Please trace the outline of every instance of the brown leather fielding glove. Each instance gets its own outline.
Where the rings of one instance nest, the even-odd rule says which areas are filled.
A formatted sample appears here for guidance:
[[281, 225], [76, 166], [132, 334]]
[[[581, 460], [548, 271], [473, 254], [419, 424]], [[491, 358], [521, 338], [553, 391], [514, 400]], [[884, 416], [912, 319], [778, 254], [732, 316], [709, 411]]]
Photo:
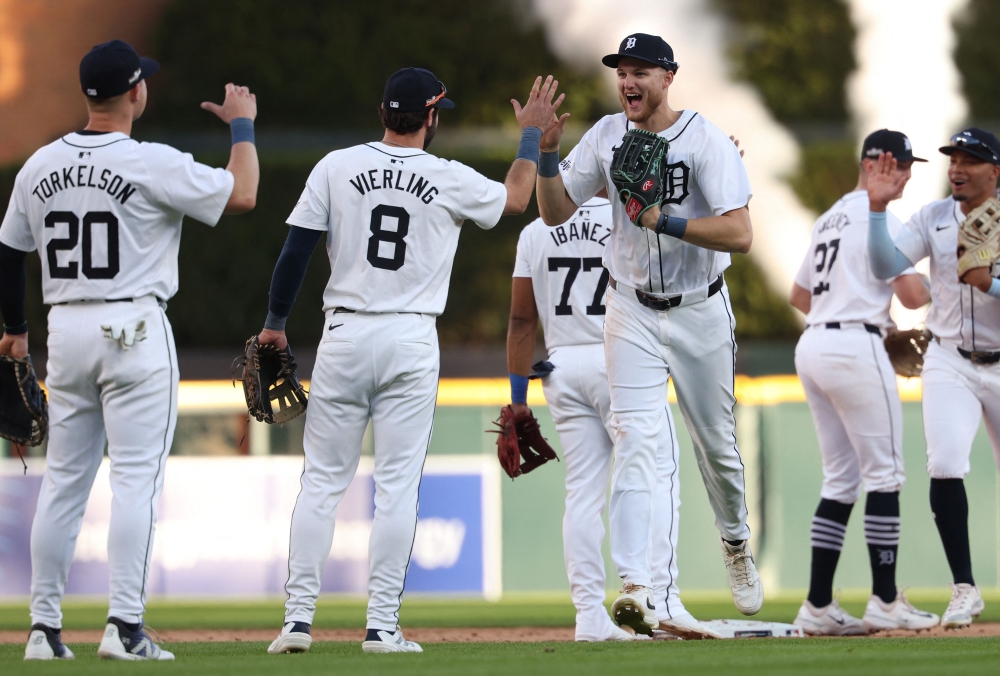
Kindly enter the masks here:
[[[261, 422], [283, 424], [304, 413], [307, 407], [307, 395], [296, 374], [297, 364], [289, 348], [280, 350], [272, 344], [259, 344], [256, 334], [247, 341], [244, 356], [237, 358], [233, 365], [233, 377], [242, 381], [244, 392], [249, 414]], [[244, 372], [238, 377], [237, 372], [241, 366]]]
[[884, 340], [884, 345], [892, 365], [897, 374], [904, 377], [916, 377], [921, 374], [924, 356], [933, 335], [925, 328], [916, 328], [911, 330], [900, 331], [891, 329]]
[[30, 357], [19, 359], [0, 354], [0, 437], [23, 446], [38, 446], [43, 441], [48, 429], [47, 399], [38, 382]]
[[529, 410], [519, 415], [514, 412], [511, 406], [507, 405], [502, 408], [499, 419], [493, 422], [501, 429], [488, 431], [498, 433], [497, 444], [499, 462], [511, 479], [529, 472], [551, 460], [559, 460], [557, 455], [542, 435], [538, 421]]

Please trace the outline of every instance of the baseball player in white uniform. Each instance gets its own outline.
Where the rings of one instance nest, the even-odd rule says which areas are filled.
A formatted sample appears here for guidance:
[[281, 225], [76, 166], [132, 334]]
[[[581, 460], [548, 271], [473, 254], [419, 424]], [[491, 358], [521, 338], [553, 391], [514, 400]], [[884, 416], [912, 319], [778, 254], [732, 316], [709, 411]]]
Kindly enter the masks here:
[[[534, 364], [559, 435], [566, 467], [566, 506], [563, 522], [564, 559], [576, 610], [576, 641], [630, 640], [636, 636], [614, 625], [604, 607], [606, 579], [601, 547], [604, 536], [603, 516], [611, 468], [614, 434], [604, 349], [605, 300], [609, 274], [601, 262], [613, 224], [612, 206], [604, 192], [583, 204], [566, 223], [550, 228], [539, 218], [525, 227], [519, 238], [512, 284], [511, 316], [508, 331], [508, 361], [512, 386], [512, 408], [526, 407], [527, 383], [539, 320], [544, 331], [548, 360]], [[658, 439], [652, 513], [653, 598], [661, 631], [685, 638], [716, 637], [715, 633], [701, 624], [683, 607], [678, 591], [676, 551], [680, 499], [677, 479], [678, 445], [668, 404], [662, 401], [664, 420]]]
[[[814, 419], [823, 460], [824, 480], [819, 504], [811, 526], [812, 558], [810, 590], [794, 622], [811, 635], [852, 635], [892, 629], [927, 629], [936, 625], [939, 616], [914, 609], [896, 586], [895, 576], [900, 526], [899, 494], [905, 479], [902, 449], [902, 411], [894, 372], [881, 338], [895, 326], [888, 313], [893, 293], [911, 310], [924, 306], [930, 299], [921, 275], [910, 267], [891, 280], [878, 280], [869, 269], [867, 248], [868, 226], [868, 180], [881, 153], [892, 152], [899, 160], [897, 171], [908, 178], [913, 163], [927, 161], [913, 156], [910, 140], [900, 132], [883, 129], [870, 134], [863, 143], [858, 185], [816, 220], [809, 248], [794, 282], [790, 303], [806, 315], [806, 328], [796, 347], [795, 362]], [[847, 614], [833, 598], [833, 581], [852, 509], [863, 489], [866, 493], [865, 529], [873, 580], [873, 590], [862, 621]], [[889, 214], [890, 233], [897, 234], [902, 224]]]
[[30, 610], [33, 623], [24, 659], [72, 659], [72, 653], [61, 643], [61, 601], [91, 487], [107, 446], [113, 499], [108, 544], [110, 599], [108, 623], [97, 654], [103, 658], [167, 660], [174, 656], [153, 643], [143, 631], [143, 613], [159, 496], [176, 423], [178, 372], [173, 337], [164, 307], [178, 289], [177, 258], [184, 216], [213, 226], [224, 213], [243, 213], [255, 207], [259, 170], [252, 132], [257, 103], [247, 89], [227, 84], [224, 105], [201, 104], [231, 125], [234, 140], [227, 169], [208, 168], [169, 146], [133, 141], [128, 135], [147, 104], [145, 79], [158, 70], [156, 61], [139, 57], [131, 46], [117, 40], [94, 47], [81, 61], [80, 78], [90, 116], [86, 129], [65, 135], [37, 151], [20, 170], [0, 233], [0, 304], [5, 324], [0, 353], [22, 356], [27, 352], [27, 325], [24, 319], [24, 269], [26, 252], [40, 251], [43, 299], [49, 305], [47, 382], [50, 422], [47, 461], [31, 535], [32, 572]]
[[899, 195], [898, 161], [890, 152], [880, 156], [876, 170], [867, 181], [870, 204], [869, 245], [870, 265], [875, 276], [885, 280], [923, 259], [930, 258], [930, 291], [932, 302], [926, 325], [936, 339], [929, 344], [922, 371], [924, 431], [927, 443], [927, 470], [931, 478], [930, 504], [953, 577], [951, 601], [941, 619], [942, 627], [953, 628], [968, 626], [984, 609], [983, 599], [973, 577], [968, 532], [968, 503], [963, 480], [968, 471], [972, 443], [983, 417], [996, 460], [1000, 466], [1000, 316], [1000, 284], [986, 268], [975, 269], [958, 279], [958, 228], [969, 213], [995, 194], [1000, 171], [1000, 141], [991, 133], [972, 127], [953, 136], [949, 145], [939, 150], [951, 158], [948, 173], [952, 195], [922, 207], [894, 237], [886, 226], [886, 205]]
[[763, 588], [749, 548], [742, 462], [736, 444], [734, 410], [735, 350], [734, 321], [723, 276], [731, 252], [748, 252], [752, 238], [748, 206], [752, 190], [738, 150], [725, 134], [693, 110], [675, 111], [668, 106], [667, 91], [678, 69], [671, 48], [660, 37], [636, 33], [624, 38], [617, 53], [606, 56], [602, 63], [617, 70], [619, 99], [625, 112], [603, 118], [582, 139], [558, 169], [558, 145], [565, 120], [552, 127], [543, 139], [537, 190], [541, 215], [548, 225], [564, 223], [575, 210], [603, 188], [615, 194], [609, 171], [614, 148], [633, 125], [658, 134], [670, 142], [666, 170], [667, 198], [644, 214], [640, 228], [631, 222], [618, 198], [612, 200], [614, 221], [603, 259], [610, 274], [605, 331], [605, 348], [616, 437], [610, 516], [612, 556], [625, 587], [612, 608], [616, 620], [643, 632], [659, 624], [652, 602], [650, 545], [652, 497], [655, 487], [655, 461], [668, 376], [673, 378], [682, 414], [693, 439], [697, 460], [714, 510], [735, 604], [743, 614], [756, 614], [763, 602]]
[[312, 377], [304, 440], [305, 465], [291, 526], [285, 625], [267, 651], [274, 653], [307, 651], [322, 573], [332, 545], [337, 507], [359, 464], [363, 434], [370, 418], [374, 431], [375, 510], [369, 549], [370, 568], [366, 652], [422, 652], [418, 644], [405, 640], [398, 626], [398, 613], [416, 527], [418, 488], [432, 429], [439, 374], [436, 316], [444, 310], [454, 255], [463, 222], [468, 218], [487, 230], [505, 214], [523, 213], [534, 186], [540, 139], [562, 101], [561, 95], [553, 102], [557, 81], [537, 79], [525, 108], [513, 102], [523, 132], [521, 146], [504, 184], [493, 182], [458, 162], [443, 160], [424, 152], [437, 128], [439, 108], [454, 108], [442, 83], [426, 69], [406, 68], [392, 75], [386, 84], [380, 116], [386, 129], [383, 140], [329, 153], [314, 169], [287, 223], [292, 227], [273, 276], [268, 314], [259, 342], [286, 346], [284, 327], [313, 249], [325, 232], [332, 273], [324, 295], [325, 324]]

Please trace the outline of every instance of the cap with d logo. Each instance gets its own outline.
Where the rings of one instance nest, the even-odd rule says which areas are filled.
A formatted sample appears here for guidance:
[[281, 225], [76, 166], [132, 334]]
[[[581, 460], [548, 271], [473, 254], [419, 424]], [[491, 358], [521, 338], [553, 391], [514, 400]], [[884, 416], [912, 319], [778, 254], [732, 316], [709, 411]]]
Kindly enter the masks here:
[[863, 143], [861, 159], [870, 159], [877, 160], [881, 153], [891, 153], [896, 160], [902, 162], [927, 162], [927, 160], [913, 156], [912, 145], [907, 136], [900, 132], [887, 129], [882, 129], [869, 134], [865, 139]]
[[617, 68], [619, 61], [622, 57], [628, 57], [644, 61], [671, 71], [676, 71], [679, 65], [674, 60], [672, 48], [661, 37], [647, 34], [636, 33], [627, 37], [621, 42], [618, 52], [603, 57], [602, 62], [606, 67]]
[[159, 65], [155, 60], [139, 56], [132, 46], [121, 40], [114, 40], [94, 46], [81, 60], [79, 70], [81, 87], [85, 95], [94, 98], [110, 98], [127, 92], [140, 81], [153, 75], [158, 71]]

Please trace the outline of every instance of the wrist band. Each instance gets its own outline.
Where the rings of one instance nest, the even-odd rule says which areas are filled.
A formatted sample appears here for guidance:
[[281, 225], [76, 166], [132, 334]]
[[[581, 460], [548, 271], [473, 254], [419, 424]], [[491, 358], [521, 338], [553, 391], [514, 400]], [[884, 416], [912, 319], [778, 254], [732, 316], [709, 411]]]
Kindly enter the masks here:
[[240, 118], [235, 118], [230, 122], [232, 145], [241, 142], [246, 142], [255, 143], [254, 122], [251, 118], [242, 117]]
[[557, 176], [559, 172], [559, 150], [549, 152], [543, 151], [540, 153], [537, 172], [539, 177], [548, 178], [553, 178]]
[[687, 219], [673, 216], [668, 216], [664, 213], [661, 213], [656, 226], [655, 232], [659, 235], [667, 235], [681, 240], [686, 231], [687, 223]]
[[15, 327], [11, 327], [5, 324], [3, 324], [4, 333], [11, 335], [22, 335], [28, 332], [28, 324], [26, 320], [19, 325]]
[[287, 320], [287, 317], [281, 317], [269, 311], [265, 320], [264, 327], [266, 329], [276, 331], [284, 331]]
[[530, 126], [523, 129], [516, 157], [515, 159], [525, 159], [537, 164], [539, 160], [539, 151], [540, 141], [542, 137], [542, 131], [539, 127]]
[[528, 377], [510, 373], [509, 376], [511, 387], [511, 399], [512, 403], [521, 404], [526, 404], [526, 399], [529, 381]]

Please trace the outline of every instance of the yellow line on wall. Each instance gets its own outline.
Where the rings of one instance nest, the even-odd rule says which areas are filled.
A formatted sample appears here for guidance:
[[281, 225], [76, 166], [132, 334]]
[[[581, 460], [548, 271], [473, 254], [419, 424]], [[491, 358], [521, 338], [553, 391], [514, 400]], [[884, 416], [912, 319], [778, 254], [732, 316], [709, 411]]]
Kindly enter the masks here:
[[[182, 381], [180, 385], [178, 410], [187, 413], [245, 413], [245, 403], [241, 385], [233, 386], [230, 380], [213, 381]], [[510, 401], [510, 385], [506, 378], [446, 378], [440, 380], [437, 402], [439, 406], [502, 406]], [[796, 375], [777, 375], [754, 377], [739, 375], [735, 377], [737, 403], [744, 405], [770, 405], [805, 401], [805, 394], [801, 383]], [[906, 379], [898, 378], [897, 383], [902, 401], [910, 402], [921, 401], [921, 387], [919, 378]], [[537, 380], [531, 382], [528, 394], [528, 405], [542, 406], [546, 404], [542, 387]], [[672, 403], [677, 402], [672, 380], [668, 392], [668, 400]], [[308, 389], [308, 381], [303, 384]]]

